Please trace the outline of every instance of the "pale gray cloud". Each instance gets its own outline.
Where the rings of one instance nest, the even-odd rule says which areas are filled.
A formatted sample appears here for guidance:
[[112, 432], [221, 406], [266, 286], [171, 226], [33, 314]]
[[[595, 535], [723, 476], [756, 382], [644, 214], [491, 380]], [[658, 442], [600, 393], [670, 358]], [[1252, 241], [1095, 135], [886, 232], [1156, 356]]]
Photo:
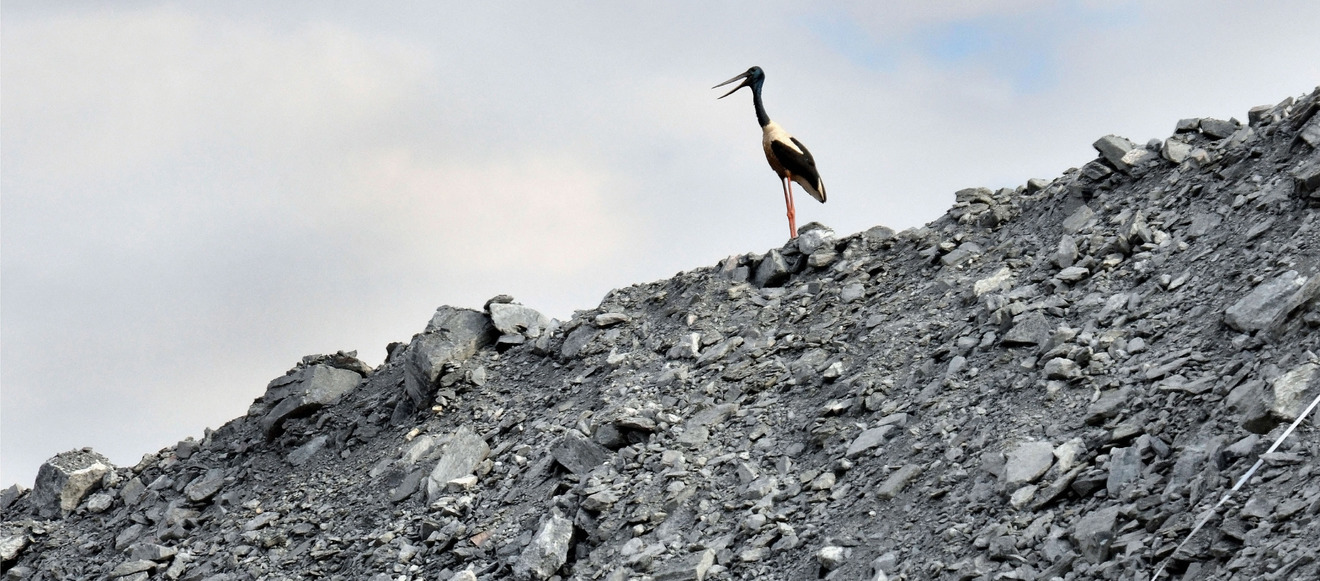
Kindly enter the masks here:
[[829, 205], [799, 199], [799, 223], [817, 219], [846, 234], [880, 224], [901, 228], [928, 222], [946, 209], [958, 187], [1014, 186], [1085, 162], [1098, 136], [1116, 132], [1140, 141], [1168, 135], [1179, 116], [1244, 116], [1247, 108], [1313, 89], [1320, 43], [1307, 27], [1320, 13], [1312, 3], [1012, 3], [847, 2], [806, 6], [778, 3], [436, 5], [428, 2], [391, 4], [142, 2], [90, 8], [82, 3], [4, 3], [0, 131], [3, 302], [0, 482], [30, 482], [40, 462], [63, 449], [91, 445], [121, 464], [242, 414], [268, 381], [307, 353], [354, 349], [378, 363], [388, 342], [411, 337], [440, 303], [474, 307], [503, 292], [559, 318], [593, 305], [611, 288], [713, 263], [725, 255], [779, 246], [786, 223], [780, 190], [758, 147], [760, 136], [746, 91], [717, 102], [709, 87], [757, 63], [767, 69], [766, 103], [771, 115], [812, 147], [831, 193]]

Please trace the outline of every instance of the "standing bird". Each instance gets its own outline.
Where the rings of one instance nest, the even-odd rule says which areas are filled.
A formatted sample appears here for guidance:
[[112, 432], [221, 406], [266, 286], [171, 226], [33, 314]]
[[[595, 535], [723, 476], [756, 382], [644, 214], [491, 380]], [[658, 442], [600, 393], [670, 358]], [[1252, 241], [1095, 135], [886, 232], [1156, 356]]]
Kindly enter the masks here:
[[763, 106], [761, 92], [765, 77], [761, 67], [753, 66], [745, 72], [711, 88], [718, 88], [743, 78], [742, 83], [718, 99], [724, 98], [744, 87], [751, 87], [756, 115], [763, 132], [762, 144], [768, 163], [781, 179], [784, 191], [790, 230], [790, 238], [795, 238], [797, 234], [791, 184], [796, 182], [821, 203], [826, 202], [826, 192], [812, 155], [802, 143], [769, 118]]

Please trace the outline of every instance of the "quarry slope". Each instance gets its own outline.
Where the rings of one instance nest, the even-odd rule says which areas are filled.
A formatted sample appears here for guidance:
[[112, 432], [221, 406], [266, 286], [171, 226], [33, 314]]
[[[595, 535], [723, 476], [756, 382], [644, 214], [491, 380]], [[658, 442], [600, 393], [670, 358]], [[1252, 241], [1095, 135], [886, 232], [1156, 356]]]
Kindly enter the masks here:
[[[14, 486], [0, 494], [0, 552], [5, 578], [230, 581], [257, 579], [485, 580], [502, 579], [714, 580], [719, 579], [1148, 579], [1162, 566], [1171, 579], [1320, 579], [1320, 443], [1313, 414], [1277, 449], [1269, 448], [1320, 392], [1320, 223], [1320, 91], [1249, 111], [1248, 121], [1183, 119], [1170, 137], [1136, 145], [1113, 135], [1097, 140], [1098, 159], [1015, 189], [958, 191], [953, 209], [925, 227], [895, 233], [883, 226], [842, 238], [814, 223], [786, 246], [609, 293], [600, 305], [560, 323], [502, 296], [478, 310], [441, 307], [425, 328], [372, 369], [348, 353], [309, 356], [271, 383], [246, 416], [120, 468], [89, 449], [63, 453], [44, 465], [32, 489]], [[1192, 536], [1196, 524], [1258, 459], [1264, 465]]]

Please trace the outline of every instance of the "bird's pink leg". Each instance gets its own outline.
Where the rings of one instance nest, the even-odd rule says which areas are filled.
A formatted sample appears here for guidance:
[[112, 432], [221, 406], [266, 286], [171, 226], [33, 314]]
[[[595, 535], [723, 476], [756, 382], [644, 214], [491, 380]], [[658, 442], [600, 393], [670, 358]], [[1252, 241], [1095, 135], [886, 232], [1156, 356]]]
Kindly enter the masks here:
[[791, 179], [784, 179], [783, 181], [787, 211], [787, 215], [790, 227], [790, 239], [797, 237], [797, 231], [795, 223], [795, 212], [791, 190]]

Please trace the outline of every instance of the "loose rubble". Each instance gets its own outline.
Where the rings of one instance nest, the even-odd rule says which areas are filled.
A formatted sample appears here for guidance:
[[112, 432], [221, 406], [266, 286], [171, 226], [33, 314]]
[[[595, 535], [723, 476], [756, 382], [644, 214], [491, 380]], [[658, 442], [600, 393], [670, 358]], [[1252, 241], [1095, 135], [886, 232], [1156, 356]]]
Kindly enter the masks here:
[[[349, 352], [308, 357], [270, 384], [244, 417], [118, 468], [88, 449], [64, 453], [46, 463], [31, 491], [16, 485], [0, 493], [0, 562], [6, 579], [238, 581], [252, 579], [407, 580], [582, 579], [671, 581], [737, 579], [1147, 579], [1163, 564], [1169, 579], [1320, 579], [1320, 447], [1313, 415], [1277, 450], [1261, 456], [1320, 391], [1319, 91], [1248, 111], [1247, 120], [1178, 120], [1171, 137], [1142, 144], [1112, 135], [1094, 142], [1100, 156], [1052, 180], [1032, 179], [1020, 188], [959, 190], [948, 213], [926, 226], [896, 233], [882, 226], [843, 238], [815, 223], [782, 248], [739, 256], [665, 280], [611, 291], [598, 306], [557, 322], [502, 295], [478, 310], [441, 307], [421, 334], [389, 346], [386, 362], [372, 370]], [[1191, 528], [1258, 458], [1264, 465], [1195, 537]]]

